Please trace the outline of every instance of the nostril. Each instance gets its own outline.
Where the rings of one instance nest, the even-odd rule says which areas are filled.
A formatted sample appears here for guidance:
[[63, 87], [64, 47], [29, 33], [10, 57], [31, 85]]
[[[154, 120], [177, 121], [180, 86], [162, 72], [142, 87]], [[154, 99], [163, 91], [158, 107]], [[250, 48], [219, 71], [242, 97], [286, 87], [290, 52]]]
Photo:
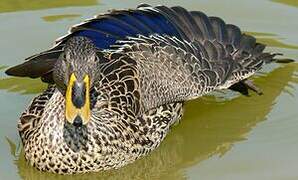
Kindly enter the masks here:
[[73, 122], [73, 125], [76, 127], [81, 127], [83, 124], [81, 117], [79, 115], [77, 116], [76, 117]]

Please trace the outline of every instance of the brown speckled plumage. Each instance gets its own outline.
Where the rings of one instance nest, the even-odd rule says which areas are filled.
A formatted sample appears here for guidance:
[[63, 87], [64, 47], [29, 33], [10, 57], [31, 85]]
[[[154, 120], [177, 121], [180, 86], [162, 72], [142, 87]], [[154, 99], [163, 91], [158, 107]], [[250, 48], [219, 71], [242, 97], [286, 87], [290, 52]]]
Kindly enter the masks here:
[[[265, 46], [256, 42], [255, 38], [241, 33], [238, 27], [223, 22], [220, 18], [207, 16], [197, 11], [189, 12], [180, 7], [168, 8], [164, 6], [153, 7], [142, 5], [136, 10], [121, 10], [98, 16], [72, 28], [70, 34], [58, 40], [53, 48], [40, 54], [31, 57], [24, 63], [8, 70], [7, 74], [19, 76], [41, 77], [43, 81], [50, 83], [48, 89], [34, 99], [27, 109], [21, 116], [18, 127], [24, 147], [26, 160], [33, 166], [40, 170], [63, 174], [70, 174], [105, 170], [113, 168], [118, 168], [134, 161], [158, 147], [169, 131], [170, 127], [181, 119], [184, 101], [197, 98], [215, 90], [230, 88], [245, 93], [250, 85], [246, 83], [246, 79], [260, 69], [263, 64], [272, 61], [275, 54], [263, 53]], [[100, 32], [89, 24], [108, 19], [114, 20], [118, 18], [117, 22], [136, 31], [140, 30], [119, 18], [123, 16], [132, 16], [135, 12], [152, 15], [159, 15], [179, 31], [178, 37], [164, 33], [140, 33], [120, 38], [107, 49], [96, 47], [96, 41], [91, 41], [88, 37], [76, 36], [77, 33], [90, 30]], [[82, 79], [84, 74], [90, 75], [91, 79], [90, 99], [91, 109], [91, 118], [87, 125], [76, 127], [65, 120], [65, 87], [69, 80], [70, 71], [76, 73], [78, 79]], [[116, 37], [116, 35], [105, 31], [107, 37]], [[144, 29], [154, 31], [138, 22]]]
[[[91, 122], [86, 126], [79, 129], [75, 128], [64, 121], [64, 99], [60, 92], [53, 87], [49, 87], [47, 91], [35, 98], [28, 110], [23, 113], [18, 125], [24, 147], [25, 157], [29, 162], [32, 165], [43, 171], [47, 171], [64, 174], [65, 173], [74, 173], [105, 170], [112, 168], [118, 168], [128, 163], [132, 162], [141, 156], [146, 154], [157, 147], [167, 134], [171, 125], [181, 118], [182, 114], [182, 103], [175, 103], [164, 105], [152, 110], [148, 111], [139, 117], [131, 117], [125, 113], [121, 114], [107, 108], [103, 108], [101, 104], [106, 104], [105, 100], [98, 100], [93, 110], [94, 112]], [[41, 101], [50, 98], [45, 107]]]

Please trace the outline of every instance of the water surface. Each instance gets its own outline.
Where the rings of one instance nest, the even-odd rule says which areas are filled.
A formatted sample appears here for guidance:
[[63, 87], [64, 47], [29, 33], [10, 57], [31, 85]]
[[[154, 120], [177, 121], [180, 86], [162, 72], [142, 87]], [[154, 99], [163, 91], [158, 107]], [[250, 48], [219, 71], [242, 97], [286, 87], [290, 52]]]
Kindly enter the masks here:
[[[297, 165], [298, 161], [298, 108], [298, 63], [267, 65], [254, 79], [255, 83], [263, 89], [264, 95], [260, 96], [253, 93], [246, 97], [227, 91], [218, 93], [187, 103], [185, 114], [180, 124], [174, 127], [160, 147], [156, 151], [132, 164], [118, 170], [72, 176], [63, 176], [40, 172], [27, 165], [24, 159], [16, 126], [19, 115], [34, 96], [47, 87], [38, 80], [10, 77], [5, 76], [3, 71], [9, 66], [22, 62], [24, 58], [46, 49], [51, 46], [54, 39], [64, 34], [70, 26], [94, 15], [112, 9], [134, 7], [143, 1], [117, 1], [113, 0], [105, 1], [88, 0], [66, 1], [0, 0], [0, 50], [1, 54], [0, 73], [0, 128], [0, 169], [1, 179], [93, 179], [234, 179], [298, 179]], [[205, 11], [208, 15], [219, 16], [224, 18], [226, 22], [237, 24], [247, 33], [256, 36], [259, 42], [268, 44], [268, 50], [283, 53], [285, 58], [298, 59], [298, 15], [297, 2], [293, 0], [260, 0], [242, 1], [232, 0], [212, 1], [208, 0], [164, 1], [149, 1], [150, 4], [182, 5], [188, 9]]]

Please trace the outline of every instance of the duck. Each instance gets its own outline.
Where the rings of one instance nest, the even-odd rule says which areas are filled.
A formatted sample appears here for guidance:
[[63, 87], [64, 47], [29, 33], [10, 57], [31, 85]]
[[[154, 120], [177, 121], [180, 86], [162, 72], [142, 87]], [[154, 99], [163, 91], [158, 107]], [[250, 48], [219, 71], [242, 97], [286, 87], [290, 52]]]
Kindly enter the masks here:
[[248, 78], [257, 72], [266, 64], [275, 61], [276, 53], [264, 52], [266, 45], [257, 42], [255, 37], [243, 33], [238, 26], [226, 23], [221, 18], [209, 16], [199, 11], [189, 11], [179, 6], [169, 7], [161, 5], [157, 6], [151, 6], [147, 4], [142, 4], [133, 9], [113, 10], [96, 16], [71, 27], [68, 34], [56, 40], [54, 46], [42, 52], [28, 58], [22, 63], [6, 70], [6, 75], [34, 78], [39, 78], [48, 85], [46, 90], [34, 98], [21, 115], [17, 125], [23, 146], [26, 162], [39, 170], [61, 174], [72, 174], [94, 172], [120, 168], [141, 158], [158, 148], [169, 132], [172, 126], [179, 123], [183, 114], [183, 104], [190, 100], [196, 99], [214, 91], [229, 89], [247, 95], [250, 89], [261, 95], [261, 90], [252, 83]]

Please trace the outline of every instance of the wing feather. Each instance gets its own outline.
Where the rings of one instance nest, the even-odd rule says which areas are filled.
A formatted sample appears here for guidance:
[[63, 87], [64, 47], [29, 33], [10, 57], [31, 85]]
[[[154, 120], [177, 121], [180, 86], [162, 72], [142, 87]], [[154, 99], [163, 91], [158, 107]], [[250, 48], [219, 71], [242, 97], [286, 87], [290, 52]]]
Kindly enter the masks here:
[[[205, 39], [204, 43], [197, 41], [191, 43], [168, 36], [152, 35], [148, 37], [142, 36], [138, 38], [133, 38], [133, 41], [126, 41], [125, 44], [121, 44], [122, 48], [118, 49], [115, 53], [120, 53], [131, 58], [136, 62], [140, 81], [140, 86], [141, 96], [144, 111], [165, 104], [173, 102], [190, 100], [204, 95], [212, 91], [219, 89], [225, 89], [251, 76], [254, 72], [258, 70], [263, 61], [250, 55], [249, 63], [242, 64], [241, 58], [233, 59], [233, 56], [225, 51], [225, 46], [216, 40], [210, 41]], [[240, 86], [233, 86], [233, 89], [239, 89]], [[243, 56], [244, 60], [247, 57]]]
[[[209, 17], [204, 13], [197, 11], [189, 11], [179, 6], [173, 7], [159, 6], [153, 7], [146, 4], [142, 4], [135, 9], [123, 10], [114, 10], [107, 13], [98, 15], [72, 27], [67, 35], [56, 40], [56, 44], [51, 49], [28, 58], [24, 63], [8, 69], [6, 73], [10, 75], [36, 78], [40, 76], [44, 82], [53, 82], [52, 77], [53, 67], [59, 56], [63, 51], [65, 42], [70, 38], [74, 36], [86, 36], [92, 40], [99, 50], [119, 50], [131, 47], [131, 54], [135, 54], [142, 50], [143, 56], [146, 57], [158, 52], [161, 57], [155, 57], [154, 62], [160, 58], [168, 59], [173, 63], [175, 59], [180, 59], [181, 61], [179, 74], [187, 70], [191, 72], [187, 74], [189, 79], [195, 79], [200, 86], [194, 88], [198, 95], [189, 95], [190, 98], [203, 94], [217, 88], [226, 88], [247, 78], [260, 68], [265, 63], [272, 62], [276, 54], [264, 53], [265, 45], [257, 43], [255, 38], [249, 35], [243, 34], [237, 26], [225, 23], [221, 18], [215, 17]], [[151, 47], [146, 49], [144, 46]], [[134, 46], [130, 44], [139, 44]], [[147, 51], [151, 48], [151, 52]]]

